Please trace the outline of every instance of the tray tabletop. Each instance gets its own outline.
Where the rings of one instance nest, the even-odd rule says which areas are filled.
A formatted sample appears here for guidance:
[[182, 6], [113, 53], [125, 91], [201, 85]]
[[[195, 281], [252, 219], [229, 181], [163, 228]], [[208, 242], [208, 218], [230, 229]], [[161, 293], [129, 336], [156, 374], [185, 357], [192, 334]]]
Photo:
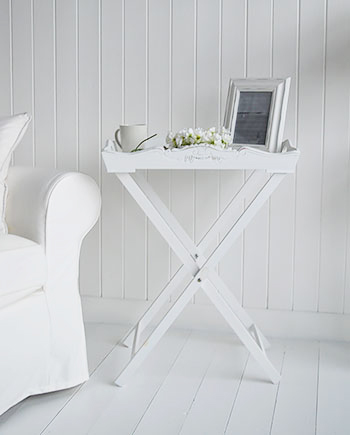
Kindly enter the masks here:
[[108, 173], [132, 173], [138, 170], [144, 170], [148, 169], [155, 170], [191, 170], [195, 169], [204, 170], [264, 170], [271, 173], [293, 173], [300, 155], [300, 151], [290, 145], [289, 141], [285, 141], [282, 147], [282, 151], [278, 153], [271, 153], [256, 147], [252, 147], [246, 146], [221, 150], [209, 145], [199, 145], [177, 149], [167, 150], [162, 147], [152, 148], [135, 152], [122, 152], [113, 150], [112, 145], [113, 141], [107, 141], [107, 146], [102, 152], [103, 159]]

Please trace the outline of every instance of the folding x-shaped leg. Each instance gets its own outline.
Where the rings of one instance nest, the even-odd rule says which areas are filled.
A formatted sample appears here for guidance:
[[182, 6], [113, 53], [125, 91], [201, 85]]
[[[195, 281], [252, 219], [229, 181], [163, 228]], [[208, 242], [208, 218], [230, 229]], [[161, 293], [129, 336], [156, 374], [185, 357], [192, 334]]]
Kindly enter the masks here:
[[[262, 367], [273, 383], [279, 382], [280, 375], [267, 358], [265, 348], [268, 344], [266, 339], [214, 269], [282, 180], [286, 174], [272, 174], [266, 181], [266, 175], [261, 171], [254, 171], [211, 227], [197, 246], [195, 244], [143, 177], [126, 173], [118, 173], [117, 176], [176, 254], [183, 264], [138, 322], [127, 334], [122, 341], [126, 346], [132, 346], [131, 359], [114, 382], [119, 386], [124, 385], [128, 378], [143, 361], [199, 289], [202, 288], [209, 298], [256, 360]], [[155, 316], [184, 281], [188, 276], [190, 281], [158, 324], [140, 346], [139, 342], [141, 335]], [[218, 234], [225, 235], [215, 249], [207, 256], [203, 254], [217, 238]], [[244, 197], [248, 205], [236, 220], [237, 208]], [[252, 190], [257, 193], [250, 200]]]

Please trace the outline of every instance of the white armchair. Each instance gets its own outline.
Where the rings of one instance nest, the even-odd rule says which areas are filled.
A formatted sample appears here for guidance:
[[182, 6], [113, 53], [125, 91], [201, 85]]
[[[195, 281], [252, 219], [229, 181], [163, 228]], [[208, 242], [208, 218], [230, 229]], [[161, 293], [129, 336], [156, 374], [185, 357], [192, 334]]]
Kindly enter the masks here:
[[10, 169], [8, 179], [9, 192], [6, 212], [9, 234], [0, 236], [0, 414], [27, 396], [72, 387], [88, 379], [85, 339], [79, 292], [79, 259], [82, 240], [98, 219], [100, 208], [100, 194], [95, 182], [89, 177], [80, 173], [64, 173], [28, 168], [15, 167]]

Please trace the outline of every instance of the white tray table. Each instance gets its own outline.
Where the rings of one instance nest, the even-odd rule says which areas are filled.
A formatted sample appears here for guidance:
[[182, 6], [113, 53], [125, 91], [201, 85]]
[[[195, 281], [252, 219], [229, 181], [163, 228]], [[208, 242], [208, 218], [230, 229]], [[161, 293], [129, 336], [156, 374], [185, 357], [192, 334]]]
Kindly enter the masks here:
[[[131, 358], [114, 382], [120, 386], [124, 385], [132, 374], [136, 370], [166, 332], [198, 290], [202, 288], [212, 302], [273, 383], [279, 382], [280, 374], [270, 362], [265, 351], [269, 343], [259, 329], [218, 274], [215, 268], [286, 175], [294, 172], [300, 153], [285, 141], [281, 153], [270, 153], [254, 148], [247, 147], [231, 150], [219, 150], [209, 146], [200, 146], [177, 149], [171, 151], [160, 148], [130, 153], [102, 151], [103, 158], [107, 171], [115, 174], [167, 242], [183, 264], [136, 324], [131, 328], [121, 342], [131, 348]], [[209, 170], [252, 170], [252, 172], [224, 210], [207, 232], [198, 245], [196, 245], [139, 171], [144, 169], [158, 170], [194, 169]], [[155, 316], [178, 291], [179, 286], [188, 277], [188, 282], [167, 312], [146, 339], [141, 340], [141, 336]], [[253, 190], [254, 194], [239, 217], [234, 219], [237, 204]], [[218, 239], [218, 234], [225, 235], [209, 255], [203, 255]], [[271, 174], [266, 181], [266, 172]]]

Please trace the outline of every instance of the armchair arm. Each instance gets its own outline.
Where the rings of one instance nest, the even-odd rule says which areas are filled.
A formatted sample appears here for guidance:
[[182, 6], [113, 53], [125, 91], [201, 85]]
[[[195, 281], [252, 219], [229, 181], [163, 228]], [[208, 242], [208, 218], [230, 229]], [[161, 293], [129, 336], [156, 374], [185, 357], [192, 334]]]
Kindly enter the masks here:
[[25, 167], [11, 167], [7, 181], [9, 191], [6, 210], [6, 216], [9, 232], [28, 238], [42, 245], [46, 250], [49, 242], [60, 242], [68, 233], [76, 238], [82, 239], [95, 223], [98, 218], [101, 204], [100, 194], [95, 182], [88, 176], [80, 173], [70, 172], [63, 172]]
[[99, 189], [93, 179], [80, 173], [63, 173], [38, 169], [14, 167], [9, 170], [8, 183], [9, 191], [6, 216], [9, 232], [28, 238], [42, 245], [45, 249], [48, 268], [48, 278], [44, 288], [50, 320], [50, 329], [49, 382], [53, 389], [58, 389], [56, 379], [61, 379], [60, 389], [83, 382], [88, 378], [85, 339], [79, 292], [79, 259], [82, 240], [98, 219], [101, 202]]

